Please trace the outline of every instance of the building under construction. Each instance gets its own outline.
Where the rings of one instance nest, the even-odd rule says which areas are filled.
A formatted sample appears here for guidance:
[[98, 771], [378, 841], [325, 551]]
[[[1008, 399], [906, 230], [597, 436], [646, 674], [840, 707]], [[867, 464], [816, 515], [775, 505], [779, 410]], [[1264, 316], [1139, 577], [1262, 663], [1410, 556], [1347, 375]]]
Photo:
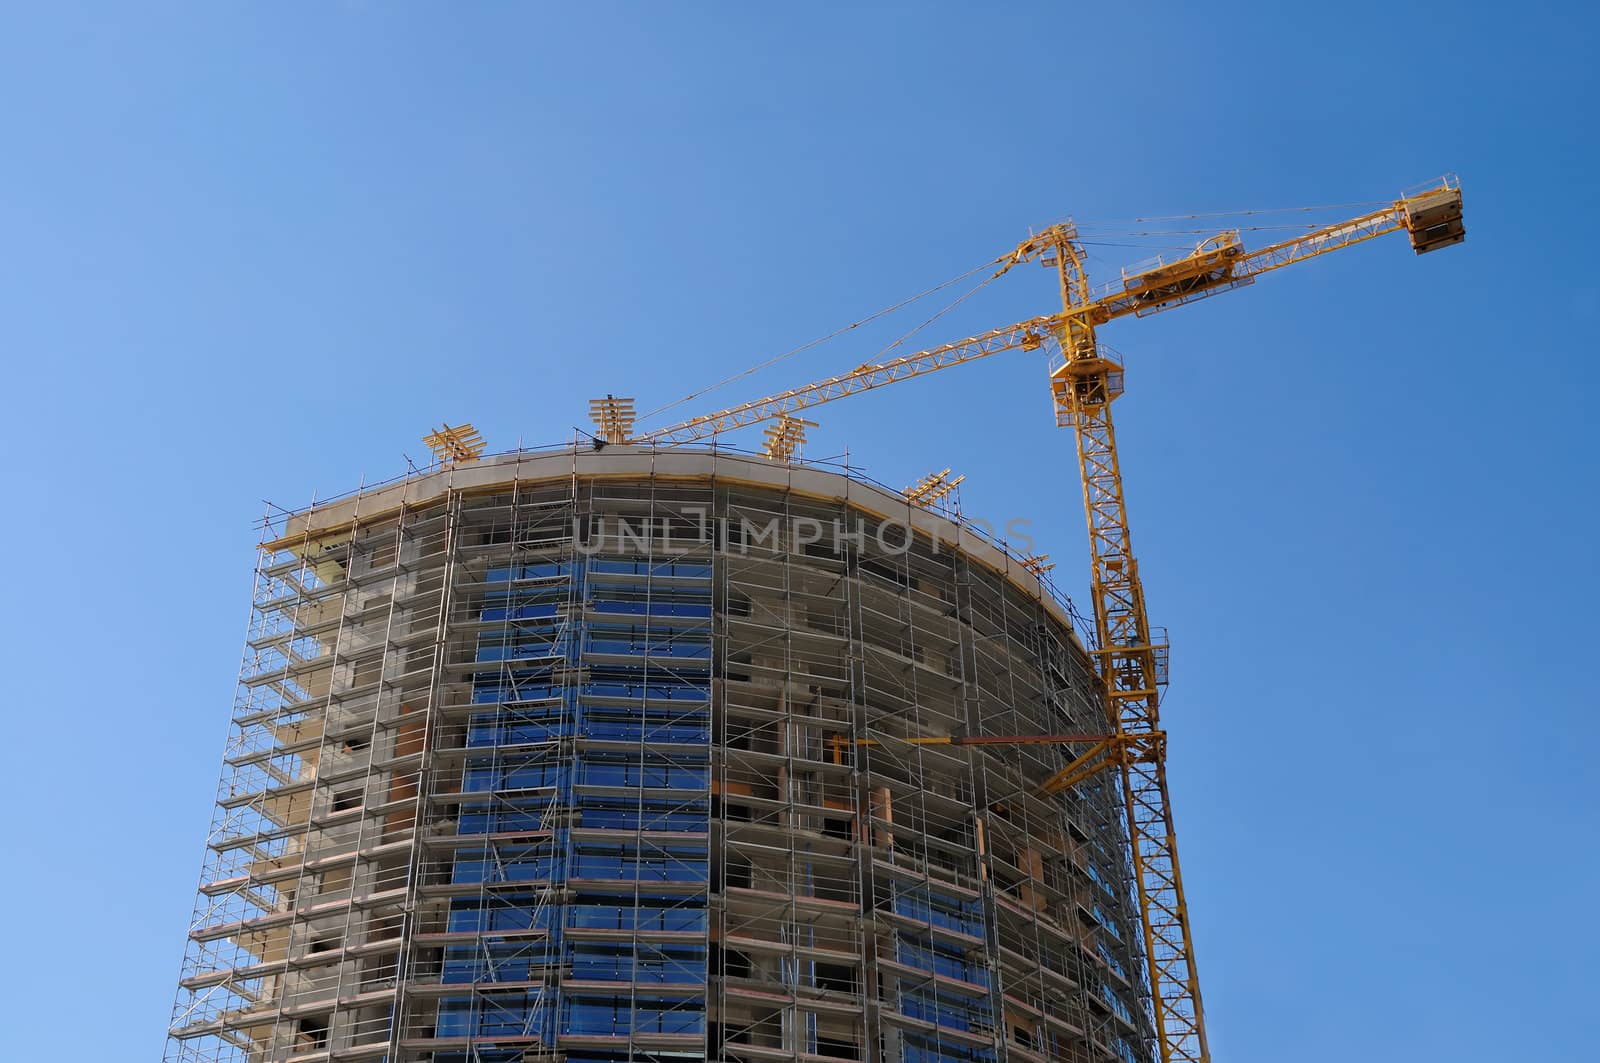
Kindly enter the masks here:
[[166, 1054], [168, 1063], [373, 1060], [447, 1063], [842, 1060], [885, 1063], [1152, 1060], [1156, 1041], [1118, 776], [1109, 771], [1048, 797], [1038, 789], [1069, 761], [1051, 735], [1087, 736], [1107, 729], [1103, 693], [1068, 606], [1026, 563], [950, 513], [841, 471], [727, 451], [584, 445], [444, 465], [270, 521], [260, 553], [245, 659]]
[[[1210, 1063], [1166, 772], [1166, 632], [1151, 624], [1131, 539], [1111, 407], [1126, 384], [1121, 361], [1097, 330], [1252, 285], [1261, 276], [1400, 232], [1419, 256], [1464, 240], [1461, 183], [1450, 174], [1394, 200], [1251, 250], [1239, 228], [1207, 231], [1190, 252], [1160, 255], [1091, 285], [1085, 235], [1071, 220], [1035, 233], [998, 258], [856, 324], [987, 272], [946, 310], [1025, 262], [1053, 270], [1062, 309], [643, 432], [629, 396], [592, 400], [593, 447], [482, 458], [483, 438], [468, 424], [426, 436], [439, 467], [267, 523], [243, 677], [169, 1041], [168, 1060], [580, 1061], [829, 1059], [970, 1063], [998, 1059]], [[943, 509], [959, 481], [937, 472], [900, 492], [796, 461], [814, 406], [1011, 351], [1045, 356], [1055, 424], [1074, 433], [1088, 535], [1093, 626], [1077, 640], [1072, 610], [1041, 583], [1043, 558], [1014, 556]], [[763, 457], [683, 448], [765, 423]]]

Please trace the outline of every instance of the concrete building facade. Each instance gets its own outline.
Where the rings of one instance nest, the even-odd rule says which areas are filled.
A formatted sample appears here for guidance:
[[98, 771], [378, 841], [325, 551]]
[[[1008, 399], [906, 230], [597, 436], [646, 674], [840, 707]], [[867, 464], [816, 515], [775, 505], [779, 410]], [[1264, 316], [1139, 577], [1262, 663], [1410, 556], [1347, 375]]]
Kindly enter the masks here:
[[1064, 745], [937, 745], [917, 739], [1104, 732], [1098, 685], [1065, 603], [976, 529], [855, 476], [720, 451], [609, 448], [515, 453], [432, 470], [273, 520], [261, 550], [246, 652], [165, 1058], [170, 1063], [372, 1060], [446, 1063], [845, 1060], [867, 1063], [1142, 1062], [1153, 1058], [1138, 923], [1114, 776], [1044, 799], [1032, 790], [1067, 761]]

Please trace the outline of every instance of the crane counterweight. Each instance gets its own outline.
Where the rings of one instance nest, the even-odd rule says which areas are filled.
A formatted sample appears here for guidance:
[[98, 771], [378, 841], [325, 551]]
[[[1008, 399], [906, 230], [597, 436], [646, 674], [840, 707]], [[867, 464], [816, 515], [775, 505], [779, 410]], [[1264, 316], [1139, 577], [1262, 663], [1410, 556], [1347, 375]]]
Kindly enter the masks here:
[[1461, 189], [1457, 186], [1438, 189], [1404, 201], [1405, 223], [1414, 251], [1419, 255], [1464, 241], [1463, 207]]

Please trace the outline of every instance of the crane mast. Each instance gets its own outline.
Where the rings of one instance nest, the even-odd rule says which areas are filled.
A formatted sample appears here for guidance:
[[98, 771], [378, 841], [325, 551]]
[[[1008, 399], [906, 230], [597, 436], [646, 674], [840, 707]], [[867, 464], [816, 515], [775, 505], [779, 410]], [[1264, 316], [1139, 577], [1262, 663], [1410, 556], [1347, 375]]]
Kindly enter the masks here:
[[1165, 683], [1167, 645], [1155, 637], [1147, 616], [1143, 587], [1132, 550], [1111, 403], [1123, 393], [1123, 369], [1099, 350], [1083, 255], [1069, 226], [1052, 229], [1040, 257], [1057, 268], [1065, 318], [1057, 331], [1062, 359], [1050, 374], [1056, 424], [1074, 429], [1091, 556], [1091, 596], [1097, 636], [1093, 654], [1099, 668], [1109, 724], [1123, 741], [1110, 749], [1108, 760], [1118, 767], [1143, 932], [1157, 1039], [1164, 1062], [1209, 1060], [1191, 931], [1178, 859], [1165, 770], [1165, 738], [1159, 722], [1160, 689]]
[[[1091, 290], [1078, 230], [1071, 223], [1050, 227], [998, 260], [997, 277], [1022, 262], [1035, 261], [1056, 270], [1062, 311], [879, 363], [638, 435], [632, 433], [631, 400], [596, 400], [613, 412], [609, 420], [597, 416], [603, 442], [682, 444], [1007, 351], [1055, 348], [1049, 375], [1056, 424], [1074, 431], [1091, 556], [1090, 586], [1097, 644], [1091, 650], [1100, 676], [1109, 734], [1036, 736], [1020, 739], [1084, 747], [1039, 789], [1044, 794], [1060, 792], [1114, 766], [1119, 773], [1144, 937], [1153, 1016], [1162, 1063], [1206, 1063], [1210, 1058], [1166, 776], [1166, 736], [1160, 726], [1160, 696], [1166, 685], [1168, 648], [1164, 630], [1151, 627], [1129, 527], [1111, 405], [1124, 391], [1123, 367], [1098, 341], [1097, 328], [1121, 317], [1141, 317], [1252, 283], [1257, 276], [1393, 232], [1406, 231], [1419, 255], [1464, 239], [1460, 185], [1452, 176], [1380, 209], [1249, 252], [1236, 230], [1219, 232], [1170, 262], [1160, 258], [1123, 272], [1120, 280]], [[628, 403], [626, 420], [617, 416], [618, 403]]]

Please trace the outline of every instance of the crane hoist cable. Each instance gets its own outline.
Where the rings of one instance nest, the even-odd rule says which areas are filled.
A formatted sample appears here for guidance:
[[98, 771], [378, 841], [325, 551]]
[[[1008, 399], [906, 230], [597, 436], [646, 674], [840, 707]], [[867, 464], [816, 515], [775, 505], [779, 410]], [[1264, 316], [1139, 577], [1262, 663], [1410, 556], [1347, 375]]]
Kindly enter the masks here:
[[[948, 288], [996, 264], [998, 259], [979, 264], [952, 278], [892, 305], [709, 385], [678, 399], [653, 409], [639, 416], [639, 420], [646, 420], [817, 347], [851, 331], [898, 311], [918, 301]], [[924, 324], [928, 324], [942, 316], [942, 312]], [[919, 330], [913, 330], [906, 338]]]

